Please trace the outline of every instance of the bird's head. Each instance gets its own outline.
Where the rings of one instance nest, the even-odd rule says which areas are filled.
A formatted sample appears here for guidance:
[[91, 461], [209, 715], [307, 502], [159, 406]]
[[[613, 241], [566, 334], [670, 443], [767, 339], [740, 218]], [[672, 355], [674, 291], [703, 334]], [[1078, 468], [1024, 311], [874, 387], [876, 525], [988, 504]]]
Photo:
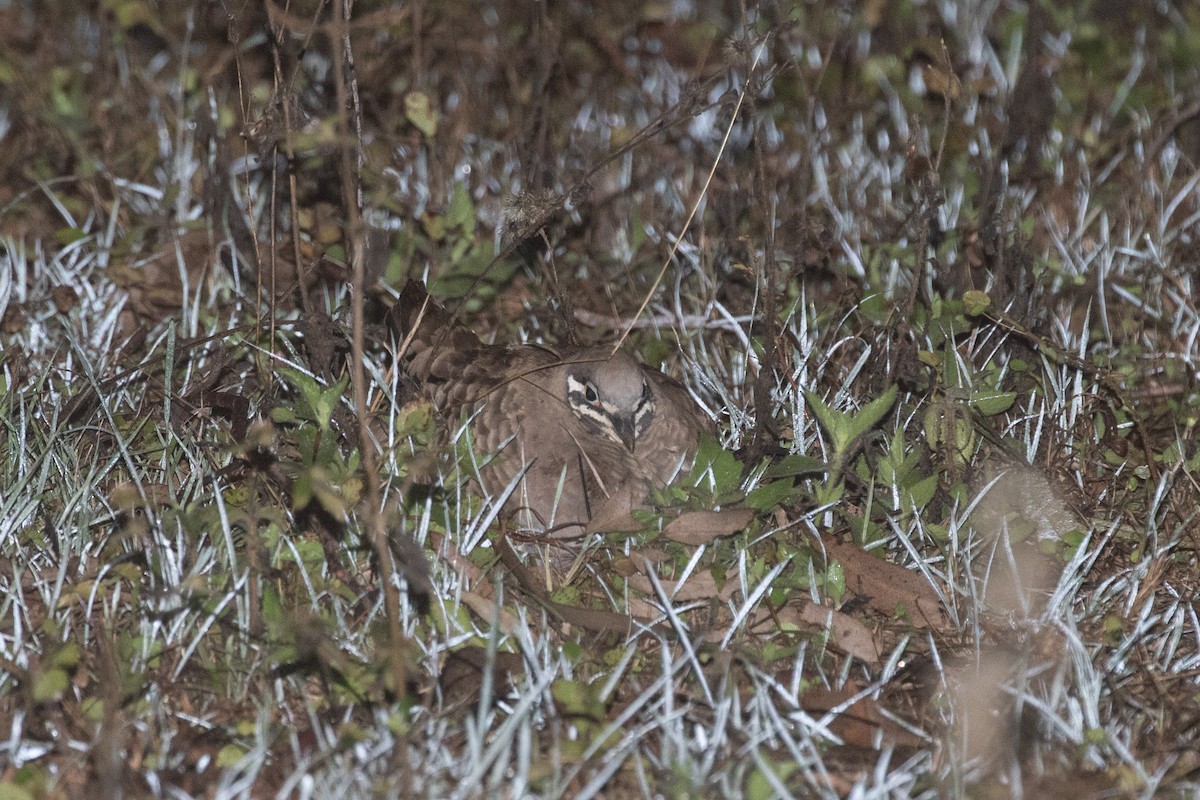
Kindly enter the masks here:
[[643, 367], [633, 358], [621, 350], [610, 358], [571, 364], [567, 370], [567, 401], [574, 414], [587, 425], [622, 444], [630, 451], [634, 451], [638, 439], [649, 426], [655, 412], [655, 398]]

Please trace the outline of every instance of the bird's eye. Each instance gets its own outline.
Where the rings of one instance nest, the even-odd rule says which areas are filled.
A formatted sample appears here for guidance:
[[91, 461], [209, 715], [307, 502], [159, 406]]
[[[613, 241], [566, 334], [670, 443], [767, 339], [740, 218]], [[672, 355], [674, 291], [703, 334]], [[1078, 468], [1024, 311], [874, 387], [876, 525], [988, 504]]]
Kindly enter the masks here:
[[585, 399], [590, 403], [596, 403], [598, 396], [593, 386], [590, 383], [586, 385], [585, 392]]

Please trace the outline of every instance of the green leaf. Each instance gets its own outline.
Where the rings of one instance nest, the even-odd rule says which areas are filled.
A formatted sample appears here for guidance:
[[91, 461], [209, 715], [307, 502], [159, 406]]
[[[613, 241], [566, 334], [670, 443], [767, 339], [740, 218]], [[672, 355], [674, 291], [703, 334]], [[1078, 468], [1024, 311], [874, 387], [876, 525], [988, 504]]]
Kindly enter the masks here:
[[427, 237], [432, 240], [438, 242], [442, 241], [446, 237], [447, 227], [445, 217], [442, 215], [429, 212], [425, 212], [420, 219], [422, 227]]
[[882, 326], [895, 309], [883, 293], [874, 293], [864, 298], [860, 303], [858, 309], [861, 314], [871, 321]]
[[747, 495], [745, 504], [751, 508], [760, 511], [770, 510], [785, 504], [789, 500], [795, 498], [801, 491], [798, 487], [794, 486], [791, 480], [779, 480], [758, 486]]
[[851, 434], [850, 441], [856, 439], [879, 423], [895, 403], [898, 393], [898, 387], [893, 384], [883, 395], [864, 406], [852, 417], [850, 428]]
[[798, 763], [785, 761], [769, 765], [765, 762], [751, 774], [747, 781], [745, 797], [749, 800], [772, 800], [778, 797], [774, 783], [764, 774], [763, 770], [772, 769], [778, 783], [785, 783], [790, 776], [800, 768]]
[[312, 493], [319, 505], [335, 519], [340, 520], [345, 519], [349, 513], [350, 504], [343, 493], [340, 485], [336, 485], [330, 478], [326, 470], [317, 465], [310, 469]]
[[830, 562], [826, 570], [825, 577], [825, 591], [828, 596], [833, 602], [835, 606], [840, 605], [841, 601], [845, 594], [846, 588], [846, 578], [844, 569], [840, 562], [835, 560]]
[[216, 760], [217, 767], [228, 768], [236, 765], [246, 756], [246, 750], [240, 746], [235, 744], [227, 744], [219, 750]]
[[984, 415], [989, 416], [1004, 412], [1011, 407], [1017, 397], [1015, 392], [1000, 392], [989, 390], [974, 392], [969, 400], [970, 405]]
[[55, 667], [66, 669], [73, 669], [79, 664], [80, 658], [80, 651], [78, 645], [74, 642], [65, 642], [54, 654], [51, 663]]
[[942, 374], [942, 385], [946, 387], [960, 387], [965, 385], [964, 379], [954, 344], [954, 325], [943, 323], [937, 326], [945, 334], [945, 343], [941, 350], [942, 362], [941, 366]]
[[963, 302], [966, 314], [972, 317], [977, 316], [985, 312], [991, 305], [991, 299], [987, 293], [977, 290], [968, 290], [963, 296]]
[[590, 718], [594, 720], [601, 720], [604, 715], [604, 705], [599, 697], [598, 690], [594, 685], [578, 681], [561, 679], [553, 682], [551, 688], [552, 696], [565, 714], [569, 716]]
[[261, 595], [262, 618], [272, 639], [278, 638], [284, 630], [285, 620], [284, 610], [278, 593], [273, 586], [268, 583], [264, 582]]
[[813, 392], [805, 392], [806, 400], [821, 426], [832, 439], [833, 449], [839, 462], [852, 442], [880, 422], [894, 404], [898, 394], [897, 385], [892, 385], [885, 393], [853, 413], [837, 412], [827, 405]]
[[127, 30], [139, 24], [144, 24], [151, 28], [156, 20], [155, 14], [151, 12], [144, 0], [120, 0], [116, 2], [109, 0], [104, 5], [108, 10], [112, 11], [117, 22], [120, 27]]
[[815, 494], [815, 501], [818, 506], [822, 506], [840, 501], [845, 492], [845, 485], [842, 481], [832, 484], [826, 483], [817, 487]]
[[[453, 258], [455, 265], [455, 273], [471, 277], [474, 284], [474, 278], [484, 275], [493, 260], [490, 244], [486, 245], [477, 245], [468, 240], [464, 239], [459, 244], [463, 251]], [[466, 294], [465, 290], [459, 294]]]
[[[921, 509], [931, 501], [936, 491], [938, 480], [938, 476], [935, 474], [916, 482], [909, 490], [909, 497], [913, 505], [917, 510]], [[913, 509], [905, 507], [904, 511], [909, 511]]]
[[426, 401], [419, 401], [397, 408], [394, 422], [398, 438], [403, 439], [412, 438], [421, 443], [427, 443], [432, 439], [435, 433], [432, 405]]
[[923, 432], [928, 446], [933, 450], [937, 450], [941, 445], [944, 439], [942, 427], [942, 421], [945, 411], [944, 404], [940, 403], [930, 403], [926, 408], [923, 421]]
[[841, 453], [849, 443], [848, 429], [845, 419], [845, 415], [835, 411], [822, 400], [814, 392], [805, 391], [805, 397], [808, 404], [819, 424], [833, 440], [833, 447], [835, 451]]
[[690, 483], [703, 484], [709, 475], [712, 482], [714, 496], [719, 496], [739, 492], [742, 473], [742, 465], [733, 454], [723, 449], [715, 440], [705, 437], [701, 441], [698, 447]]
[[33, 700], [37, 703], [49, 702], [56, 699], [66, 691], [69, 685], [69, 677], [66, 671], [61, 669], [50, 669], [42, 673], [36, 678], [32, 690]]
[[333, 412], [339, 400], [344, 394], [351, 378], [347, 373], [333, 385], [322, 390], [318, 389], [317, 399], [313, 406], [317, 416], [316, 421], [323, 430], [329, 430]]
[[87, 232], [78, 228], [68, 227], [58, 228], [55, 232], [55, 238], [60, 245], [68, 245], [80, 240], [87, 238], [88, 234]]
[[790, 454], [771, 463], [764, 472], [762, 476], [764, 480], [772, 480], [787, 477], [793, 477], [808, 474], [825, 472], [829, 467], [826, 463], [808, 456], [800, 454]]
[[409, 122], [415, 126], [427, 139], [432, 137], [436, 134], [438, 122], [438, 114], [427, 95], [421, 92], [414, 91], [407, 94], [404, 99], [405, 115]]
[[276, 406], [270, 410], [270, 417], [273, 422], [280, 424], [295, 424], [300, 422], [300, 418], [296, 415], [292, 409], [285, 406]]
[[[105, 706], [103, 700], [94, 696], [90, 696], [82, 699], [80, 706], [80, 710], [84, 717], [91, 722], [98, 723], [103, 721], [105, 714]], [[1, 791], [0, 793], [0, 798], [4, 797]]]
[[297, 476], [293, 483], [292, 492], [292, 506], [293, 510], [300, 510], [307, 506], [314, 496], [313, 481], [310, 470], [302, 470]]
[[[333, 412], [349, 383], [349, 375], [345, 375], [334, 384], [326, 387], [315, 377], [294, 369], [284, 367], [279, 369], [279, 375], [300, 392], [302, 402], [293, 409], [300, 419], [305, 419], [315, 422], [323, 430], [328, 430]], [[289, 412], [272, 410], [272, 420], [279, 422], [294, 421], [296, 417], [289, 418]]]
[[447, 227], [458, 230], [468, 235], [474, 232], [476, 221], [476, 211], [465, 186], [460, 183], [455, 185], [451, 198], [450, 205], [445, 217]]

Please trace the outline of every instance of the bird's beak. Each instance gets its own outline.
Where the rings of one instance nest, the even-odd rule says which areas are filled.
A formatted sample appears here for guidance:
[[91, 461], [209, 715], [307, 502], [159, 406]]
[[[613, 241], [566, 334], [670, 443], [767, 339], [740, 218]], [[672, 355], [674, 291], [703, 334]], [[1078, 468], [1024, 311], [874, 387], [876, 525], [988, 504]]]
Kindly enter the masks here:
[[629, 451], [633, 452], [635, 448], [635, 439], [636, 433], [634, 421], [632, 417], [624, 415], [619, 415], [612, 417], [614, 428], [619, 438]]

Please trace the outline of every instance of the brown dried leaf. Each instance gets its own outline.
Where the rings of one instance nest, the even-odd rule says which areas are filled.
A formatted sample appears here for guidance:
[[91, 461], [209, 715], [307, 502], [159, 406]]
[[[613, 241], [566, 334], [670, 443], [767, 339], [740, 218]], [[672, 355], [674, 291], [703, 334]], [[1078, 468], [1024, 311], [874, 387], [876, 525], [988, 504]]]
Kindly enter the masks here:
[[947, 630], [949, 626], [941, 601], [931, 585], [918, 573], [874, 556], [856, 545], [839, 542], [831, 538], [823, 538], [822, 542], [829, 558], [838, 561], [844, 569], [847, 589], [866, 600], [873, 609], [890, 616], [897, 616], [899, 611], [905, 611], [910, 621], [917, 626], [937, 630]]
[[710, 543], [717, 538], [734, 534], [744, 529], [754, 517], [751, 509], [738, 508], [715, 511], [700, 511], [686, 512], [666, 525], [664, 535], [671, 540], [694, 546]]
[[[918, 747], [922, 744], [922, 740], [884, 714], [878, 701], [869, 697], [862, 697], [854, 701], [836, 716], [829, 728], [848, 745], [870, 749], [877, 749], [882, 746]], [[802, 707], [809, 713], [815, 716], [822, 715], [838, 707], [860, 692], [862, 686], [849, 684], [842, 689], [830, 690], [816, 687], [806, 690], [800, 698]]]
[[599, 533], [631, 532], [640, 530], [643, 526], [634, 519], [632, 511], [635, 507], [631, 489], [624, 489], [605, 499], [593, 514], [590, 521], [584, 530], [584, 535]]
[[[682, 602], [717, 597], [724, 601], [729, 600], [738, 589], [737, 581], [727, 580], [723, 587], [719, 587], [713, 575], [707, 571], [696, 571], [689, 576], [686, 581], [681, 582], [662, 579], [659, 580], [668, 597], [677, 602]], [[643, 574], [630, 576], [627, 583], [647, 596], [655, 596], [652, 583], [648, 576]]]
[[517, 617], [505, 608], [497, 606], [494, 600], [471, 591], [462, 591], [460, 595], [464, 604], [468, 606], [474, 614], [489, 624], [494, 621], [499, 629], [506, 634], [512, 634], [520, 627]]
[[613, 557], [611, 564], [615, 572], [626, 578], [641, 572], [645, 569], [664, 562], [670, 560], [670, 555], [663, 550], [651, 547], [644, 547], [633, 551], [629, 556], [618, 554]]
[[871, 666], [878, 666], [882, 663], [879, 650], [871, 633], [861, 622], [840, 611], [804, 600], [778, 610], [777, 615], [780, 622], [793, 624], [799, 627], [814, 627], [828, 631], [831, 645]]

